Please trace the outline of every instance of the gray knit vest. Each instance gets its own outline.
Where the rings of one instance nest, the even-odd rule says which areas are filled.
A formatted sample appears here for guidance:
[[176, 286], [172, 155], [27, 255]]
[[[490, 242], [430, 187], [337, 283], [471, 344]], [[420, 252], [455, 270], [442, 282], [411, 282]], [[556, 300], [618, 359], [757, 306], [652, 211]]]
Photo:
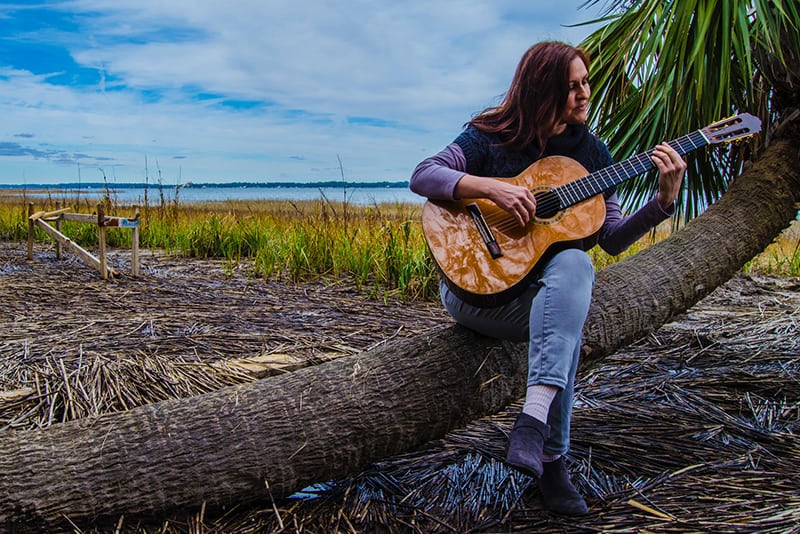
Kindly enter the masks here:
[[[556, 155], [567, 156], [577, 161], [589, 171], [593, 172], [613, 164], [613, 159], [606, 145], [590, 132], [585, 126], [569, 125], [563, 133], [549, 138], [543, 155], [537, 146], [531, 145], [519, 151], [500, 146], [501, 141], [498, 136], [482, 132], [471, 124], [453, 141], [460, 146], [466, 158], [466, 172], [476, 176], [483, 176], [509, 178], [518, 175], [533, 163], [543, 157]], [[606, 196], [610, 195], [614, 191], [607, 191]]]

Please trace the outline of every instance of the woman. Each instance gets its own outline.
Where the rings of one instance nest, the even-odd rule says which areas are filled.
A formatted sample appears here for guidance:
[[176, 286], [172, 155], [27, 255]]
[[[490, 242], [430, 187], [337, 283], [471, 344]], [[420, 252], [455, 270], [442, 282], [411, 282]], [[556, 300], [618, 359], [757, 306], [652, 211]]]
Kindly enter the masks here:
[[[457, 139], [438, 154], [419, 163], [409, 183], [412, 191], [431, 199], [487, 198], [512, 215], [520, 226], [526, 225], [536, 213], [536, 198], [527, 187], [485, 177], [513, 178], [541, 157], [556, 155], [569, 156], [592, 172], [614, 163], [606, 146], [585, 127], [590, 91], [588, 80], [589, 61], [584, 51], [560, 42], [542, 42], [531, 47], [521, 59], [509, 89], [500, 105], [483, 111], [470, 121]], [[481, 308], [463, 301], [444, 284], [440, 284], [442, 302], [455, 321], [484, 335], [529, 342], [527, 391], [524, 405], [509, 436], [506, 459], [509, 465], [538, 479], [543, 505], [553, 512], [566, 515], [588, 514], [587, 505], [570, 480], [563, 456], [568, 452], [574, 381], [580, 353], [582, 329], [588, 313], [595, 270], [585, 249], [595, 243], [587, 241], [548, 254], [538, 276], [522, 294], [503, 306]], [[631, 216], [622, 217], [615, 189], [604, 192], [606, 216], [596, 242], [611, 255], [620, 253], [672, 213], [687, 164], [667, 143], [654, 148], [652, 158], [659, 172], [658, 192], [652, 200]]]

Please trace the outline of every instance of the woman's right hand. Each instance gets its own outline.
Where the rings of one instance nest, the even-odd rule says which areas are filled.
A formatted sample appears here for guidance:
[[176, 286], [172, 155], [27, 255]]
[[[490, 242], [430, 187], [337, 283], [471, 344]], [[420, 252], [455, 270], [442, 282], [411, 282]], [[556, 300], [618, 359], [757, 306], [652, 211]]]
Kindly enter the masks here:
[[532, 191], [526, 187], [513, 184], [507, 180], [486, 178], [465, 174], [456, 185], [455, 192], [456, 198], [487, 198], [512, 215], [520, 227], [524, 227], [534, 217], [536, 210], [536, 200]]

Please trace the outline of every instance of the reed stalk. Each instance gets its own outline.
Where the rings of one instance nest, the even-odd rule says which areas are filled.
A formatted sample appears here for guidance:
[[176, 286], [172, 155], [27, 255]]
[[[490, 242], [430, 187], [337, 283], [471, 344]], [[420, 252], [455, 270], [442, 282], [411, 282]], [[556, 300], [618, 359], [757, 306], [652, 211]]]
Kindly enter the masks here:
[[[409, 299], [436, 299], [438, 275], [421, 231], [419, 205], [404, 204], [360, 206], [343, 201], [332, 201], [324, 197], [314, 201], [227, 201], [196, 203], [165, 201], [162, 194], [160, 203], [141, 206], [140, 247], [193, 257], [224, 259], [229, 266], [248, 266], [253, 277], [297, 283], [320, 279], [350, 284], [377, 297], [390, 294]], [[743, 268], [746, 273], [800, 276], [800, 228], [796, 222], [770, 247]], [[23, 191], [0, 196], [0, 239], [21, 241], [27, 237], [26, 206], [31, 197]], [[620, 256], [612, 257], [596, 247], [590, 253], [598, 270], [645, 248], [669, 235], [671, 228], [662, 226], [636, 243]], [[92, 213], [98, 201], [85, 195], [48, 195], [34, 198], [38, 209], [51, 209], [57, 201], [78, 211]], [[90, 247], [97, 245], [96, 231], [90, 226], [64, 222], [63, 232], [81, 246]], [[128, 216], [134, 207], [119, 204], [115, 196], [108, 193], [101, 199], [109, 215]], [[130, 247], [130, 232], [107, 232], [108, 247]], [[37, 240], [44, 241], [47, 237], [37, 231]]]

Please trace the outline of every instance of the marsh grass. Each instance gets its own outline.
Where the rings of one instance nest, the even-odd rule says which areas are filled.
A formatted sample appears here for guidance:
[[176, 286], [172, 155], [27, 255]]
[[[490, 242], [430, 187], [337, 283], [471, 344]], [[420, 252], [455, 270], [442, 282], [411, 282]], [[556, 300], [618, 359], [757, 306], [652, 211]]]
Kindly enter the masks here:
[[800, 276], [800, 220], [797, 220], [788, 228], [758, 256], [746, 264], [742, 269], [744, 273], [763, 274], [773, 274], [789, 276]]
[[[377, 298], [393, 295], [408, 299], [432, 299], [438, 295], [438, 277], [420, 226], [421, 206], [408, 204], [355, 205], [344, 201], [335, 202], [323, 197], [319, 200], [298, 202], [271, 200], [180, 203], [175, 195], [169, 202], [161, 194], [159, 203], [141, 205], [140, 247], [193, 257], [224, 259], [230, 269], [245, 265], [252, 277], [299, 283], [311, 280], [349, 283]], [[118, 203], [111, 190], [99, 199], [82, 196], [30, 196], [23, 193], [0, 196], [0, 239], [24, 241], [27, 233], [27, 202], [36, 201], [36, 209], [54, 209], [57, 202], [84, 213], [94, 213], [98, 202], [102, 202], [108, 215], [130, 216], [135, 208]], [[797, 221], [760, 255], [745, 265], [743, 271], [749, 273], [800, 276], [800, 230]], [[670, 235], [669, 226], [662, 226], [636, 243], [622, 255], [613, 257], [596, 248], [590, 252], [598, 270], [631, 255]], [[63, 230], [65, 234], [82, 246], [90, 247], [98, 245], [94, 226], [64, 222]], [[108, 231], [107, 242], [110, 247], [129, 247], [131, 234], [125, 231]], [[37, 240], [44, 241], [47, 237], [37, 229]]]
[[[140, 247], [193, 257], [224, 259], [231, 268], [246, 264], [252, 276], [287, 281], [295, 283], [315, 279], [350, 282], [358, 289], [379, 297], [391, 294], [410, 299], [430, 298], [436, 295], [438, 278], [429, 256], [419, 223], [421, 206], [406, 204], [386, 204], [363, 206], [323, 199], [299, 202], [270, 200], [185, 203], [163, 200], [157, 204], [141, 206]], [[0, 196], [0, 239], [25, 240], [27, 233], [27, 203], [32, 197]], [[93, 213], [100, 201], [109, 215], [130, 216], [135, 208], [118, 203], [108, 195], [102, 199], [35, 197], [36, 209], [55, 209], [55, 204], [80, 206], [80, 212]], [[81, 246], [97, 246], [96, 230], [90, 225], [63, 222], [63, 232]], [[112, 230], [106, 233], [108, 246], [130, 247], [130, 232]], [[37, 229], [35, 239], [45, 241], [47, 237]]]

